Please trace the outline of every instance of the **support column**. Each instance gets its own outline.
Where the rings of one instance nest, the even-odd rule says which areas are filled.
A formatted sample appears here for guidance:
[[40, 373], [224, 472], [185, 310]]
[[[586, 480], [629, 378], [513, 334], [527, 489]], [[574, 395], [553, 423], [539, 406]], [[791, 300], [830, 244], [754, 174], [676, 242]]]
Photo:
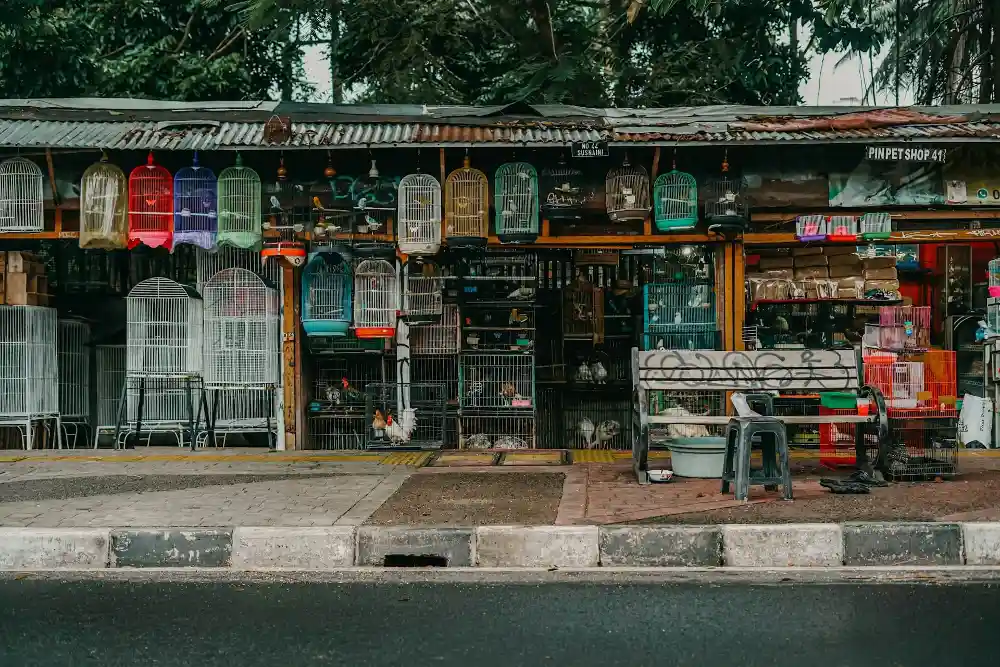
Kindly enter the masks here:
[[304, 443], [299, 440], [299, 426], [302, 422], [299, 409], [302, 402], [298, 400], [302, 393], [300, 365], [301, 361], [300, 338], [298, 334], [300, 315], [299, 284], [294, 267], [286, 263], [282, 263], [282, 375], [284, 438], [284, 449], [289, 450], [301, 449]]
[[746, 349], [743, 339], [743, 329], [745, 325], [745, 309], [746, 305], [745, 288], [745, 247], [741, 240], [732, 243], [733, 259], [733, 280], [731, 305], [729, 311], [732, 315], [729, 319], [733, 333], [734, 346], [730, 349], [741, 351]]

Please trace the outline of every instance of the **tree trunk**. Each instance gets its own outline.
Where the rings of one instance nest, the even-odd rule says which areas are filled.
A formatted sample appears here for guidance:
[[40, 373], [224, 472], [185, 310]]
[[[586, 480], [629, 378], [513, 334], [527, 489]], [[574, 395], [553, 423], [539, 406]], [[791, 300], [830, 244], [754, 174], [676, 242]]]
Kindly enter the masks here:
[[551, 57], [553, 61], [559, 61], [552, 22], [550, 6], [547, 0], [528, 0], [529, 11], [535, 24], [543, 43], [546, 47], [547, 55]]
[[980, 79], [978, 102], [982, 104], [990, 102], [994, 85], [994, 75], [992, 58], [993, 22], [993, 0], [983, 0], [981, 4], [981, 10], [979, 29], [979, 56], [981, 60], [979, 65]]

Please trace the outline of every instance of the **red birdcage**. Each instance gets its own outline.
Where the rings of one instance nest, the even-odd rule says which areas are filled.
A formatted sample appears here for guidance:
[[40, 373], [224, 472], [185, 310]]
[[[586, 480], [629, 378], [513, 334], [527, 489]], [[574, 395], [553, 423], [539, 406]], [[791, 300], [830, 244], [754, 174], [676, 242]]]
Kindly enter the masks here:
[[865, 383], [878, 388], [885, 397], [888, 417], [903, 419], [926, 418], [948, 418], [957, 416], [957, 404], [955, 351], [933, 350], [908, 356], [904, 362], [885, 355], [864, 357]]
[[170, 248], [172, 244], [173, 222], [173, 180], [169, 170], [154, 163], [152, 151], [150, 152], [146, 164], [135, 168], [129, 176], [128, 248], [133, 248], [141, 243], [154, 248], [162, 246]]

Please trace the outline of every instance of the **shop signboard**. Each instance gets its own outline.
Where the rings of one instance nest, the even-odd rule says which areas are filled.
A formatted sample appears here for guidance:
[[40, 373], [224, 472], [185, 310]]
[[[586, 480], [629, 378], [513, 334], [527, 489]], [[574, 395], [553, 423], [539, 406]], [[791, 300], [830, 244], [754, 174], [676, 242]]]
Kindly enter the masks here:
[[607, 141], [584, 141], [580, 142], [573, 142], [571, 146], [571, 157], [576, 158], [608, 157], [610, 153]]
[[913, 146], [908, 145], [902, 146], [878, 144], [866, 146], [865, 159], [870, 161], [887, 162], [936, 163], [944, 164], [947, 160], [948, 152], [946, 148], [935, 147]]

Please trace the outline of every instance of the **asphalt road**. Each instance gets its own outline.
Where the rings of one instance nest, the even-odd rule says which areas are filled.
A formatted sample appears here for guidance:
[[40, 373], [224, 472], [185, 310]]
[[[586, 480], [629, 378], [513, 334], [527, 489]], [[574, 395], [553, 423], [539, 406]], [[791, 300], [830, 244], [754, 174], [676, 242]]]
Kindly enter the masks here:
[[338, 665], [376, 667], [391, 665], [531, 666], [737, 665], [741, 667], [784, 665], [827, 667], [987, 665], [995, 661], [996, 628], [1000, 626], [997, 585], [812, 585], [604, 584], [572, 583], [486, 585], [426, 583], [409, 584], [84, 582], [40, 581], [29, 579], [0, 581], [0, 664], [4, 667], [73, 665], [185, 667]]

